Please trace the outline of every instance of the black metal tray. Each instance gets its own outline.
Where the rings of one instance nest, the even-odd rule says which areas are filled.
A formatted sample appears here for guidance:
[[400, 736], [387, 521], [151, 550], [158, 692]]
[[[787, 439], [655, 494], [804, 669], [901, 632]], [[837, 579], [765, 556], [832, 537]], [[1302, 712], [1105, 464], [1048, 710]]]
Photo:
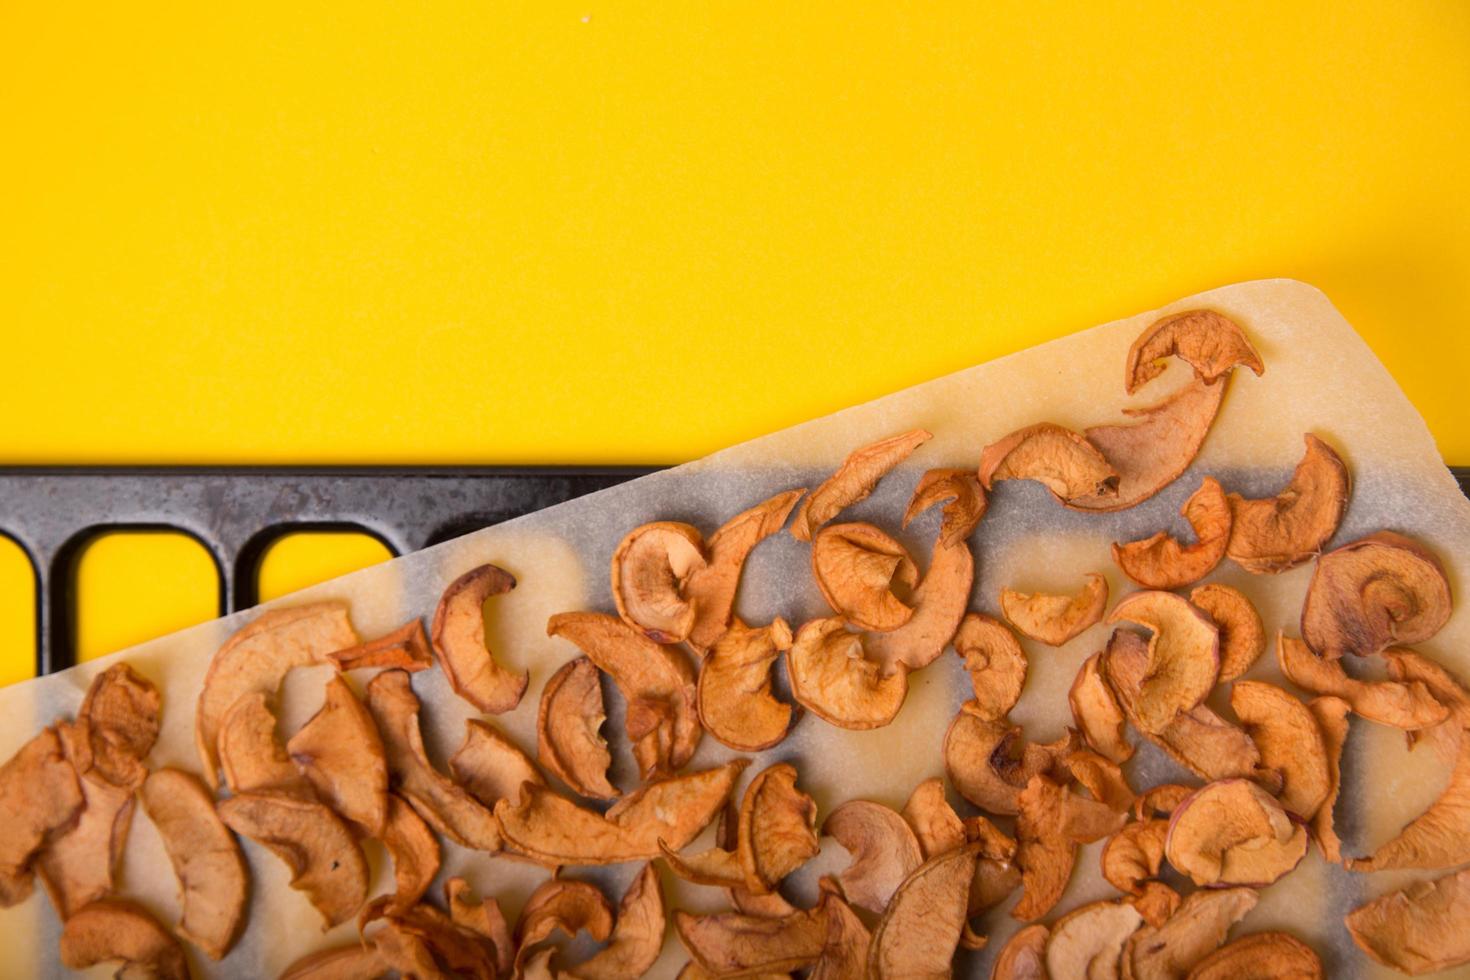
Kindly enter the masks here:
[[[196, 539], [211, 555], [218, 571], [220, 615], [256, 604], [257, 569], [268, 548], [283, 535], [304, 530], [352, 530], [375, 536], [396, 556], [653, 472], [655, 467], [363, 467], [0, 467], [0, 533], [16, 541], [31, 560], [35, 574], [37, 673], [49, 673], [74, 665], [76, 632], [75, 581], [79, 558], [94, 538], [117, 530], [161, 530], [181, 532]], [[1463, 490], [1470, 496], [1470, 467], [1450, 467]]]

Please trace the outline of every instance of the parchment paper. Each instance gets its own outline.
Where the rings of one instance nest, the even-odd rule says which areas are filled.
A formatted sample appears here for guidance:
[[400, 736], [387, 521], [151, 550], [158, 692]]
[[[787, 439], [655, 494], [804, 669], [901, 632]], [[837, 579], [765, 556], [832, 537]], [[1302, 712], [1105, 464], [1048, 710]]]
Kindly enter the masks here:
[[[432, 610], [443, 587], [462, 571], [489, 560], [514, 573], [520, 587], [489, 604], [489, 645], [508, 665], [530, 668], [530, 688], [517, 711], [492, 719], [532, 753], [540, 687], [577, 650], [544, 634], [548, 615], [577, 608], [610, 611], [609, 556], [626, 530], [655, 519], [684, 520], [708, 531], [741, 509], [785, 488], [816, 486], [851, 448], [920, 425], [936, 436], [845, 518], [875, 520], [900, 538], [926, 568], [938, 509], [901, 533], [897, 521], [921, 471], [934, 466], [973, 466], [983, 446], [1024, 424], [1047, 419], [1074, 428], [1116, 420], [1125, 404], [1151, 404], [1187, 376], [1179, 364], [1131, 400], [1122, 394], [1124, 355], [1139, 330], [1163, 313], [1210, 306], [1238, 320], [1256, 342], [1268, 368], [1263, 378], [1237, 370], [1219, 417], [1192, 469], [1153, 500], [1117, 515], [1081, 515], [1061, 509], [1036, 483], [1000, 484], [974, 537], [978, 569], [971, 607], [997, 616], [1001, 587], [1072, 591], [1090, 570], [1107, 575], [1115, 598], [1131, 588], [1110, 560], [1108, 545], [1166, 528], [1188, 533], [1176, 510], [1206, 473], [1250, 497], [1275, 493], [1303, 452], [1302, 433], [1317, 432], [1341, 451], [1354, 476], [1353, 496], [1336, 544], [1387, 527], [1428, 540], [1444, 561], [1457, 596], [1470, 563], [1470, 507], [1441, 461], [1423, 421], [1377, 359], [1320, 292], [1299, 282], [1273, 279], [1225, 287], [944, 377], [680, 466], [304, 590], [271, 605], [332, 598], [348, 601], [358, 632], [369, 638]], [[864, 796], [899, 808], [919, 780], [942, 774], [941, 735], [970, 689], [957, 657], [948, 654], [913, 678], [908, 700], [894, 724], [870, 733], [845, 732], [807, 714], [781, 746], [756, 756], [745, 780], [771, 762], [793, 759], [824, 817], [838, 802]], [[73, 715], [92, 676], [120, 657], [153, 680], [164, 694], [163, 731], [150, 762], [200, 770], [192, 738], [193, 705], [211, 654], [254, 610], [195, 627], [52, 676], [0, 690], [0, 758], [7, 758], [43, 725]], [[1344, 760], [1344, 790], [1336, 815], [1346, 854], [1367, 854], [1435, 799], [1448, 773], [1431, 748], [1409, 753], [1401, 733], [1354, 718]], [[1298, 870], [1270, 889], [1234, 934], [1279, 926], [1312, 943], [1334, 977], [1391, 975], [1353, 948], [1341, 920], [1351, 907], [1424, 873], [1352, 875], [1323, 863], [1314, 847]], [[273, 855], [246, 841], [254, 884], [248, 929], [230, 956], [217, 965], [188, 949], [196, 976], [273, 977], [301, 954], [354, 940], [350, 923], [324, 936], [317, 915]], [[794, 625], [827, 611], [810, 580], [806, 546], [783, 534], [763, 542], [747, 564], [737, 611], [749, 623], [781, 615]], [[1026, 642], [1031, 674], [1014, 716], [1032, 739], [1052, 739], [1070, 722], [1065, 693], [1082, 660], [1104, 644], [1109, 628], [1099, 624], [1058, 650]], [[3, 973], [14, 976], [65, 975], [55, 959], [60, 925], [40, 886], [26, 903], [0, 913]], [[159, 839], [140, 807], [127, 846], [120, 887], [170, 925], [177, 921], [176, 881]], [[545, 873], [521, 863], [461, 850], [446, 842], [440, 880], [461, 874], [513, 916]], [[1256, 602], [1271, 636], [1283, 627], [1294, 635], [1310, 566], [1275, 577], [1250, 577], [1227, 560], [1208, 579], [1240, 587]], [[438, 669], [414, 675], [429, 751], [440, 761], [459, 744], [471, 707], [451, 693]], [[318, 707], [326, 668], [295, 671], [288, 680], [282, 730], [288, 734]], [[1052, 916], [1113, 893], [1097, 872], [1099, 844], [1084, 849], [1067, 894]], [[1470, 620], [1462, 610], [1423, 651], [1467, 677]], [[1006, 913], [1013, 900], [988, 913], [989, 950], [957, 960], [959, 976], [988, 975], [990, 959], [1017, 926]], [[822, 855], [789, 881], [789, 896], [810, 903], [818, 874], [844, 866], [846, 852], [826, 838]], [[667, 905], [703, 911], [724, 907], [721, 891], [678, 883], [664, 872]], [[615, 749], [614, 781], [630, 787], [632, 772], [617, 693], [610, 690], [607, 734]], [[1185, 775], [1145, 743], [1130, 769], [1135, 787]], [[638, 865], [567, 872], [602, 884], [614, 904]], [[687, 959], [671, 929], [652, 977], [672, 977]], [[733, 754], [706, 736], [692, 767], [714, 765]], [[392, 887], [382, 852], [370, 844], [377, 893]], [[1247, 676], [1280, 681], [1273, 651]]]

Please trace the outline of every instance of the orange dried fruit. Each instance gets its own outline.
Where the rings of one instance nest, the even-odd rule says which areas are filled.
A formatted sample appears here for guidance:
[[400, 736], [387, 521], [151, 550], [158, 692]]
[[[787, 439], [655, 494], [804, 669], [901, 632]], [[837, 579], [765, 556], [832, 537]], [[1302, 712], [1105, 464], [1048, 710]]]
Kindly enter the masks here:
[[628, 533], [617, 546], [611, 561], [612, 594], [620, 617], [656, 643], [678, 643], [688, 637], [695, 620], [695, 605], [684, 593], [687, 584], [696, 571], [707, 567], [702, 537], [697, 529], [685, 523], [664, 521], [641, 525]]
[[1021, 872], [1023, 893], [1010, 915], [1022, 922], [1044, 917], [1059, 901], [1071, 877], [1079, 844], [1094, 842], [1114, 833], [1124, 825], [1128, 817], [1097, 801], [1083, 798], [1044, 776], [1032, 776], [1019, 798], [1019, 813], [1016, 825], [1017, 840], [1016, 863]]
[[314, 788], [318, 797], [370, 836], [376, 836], [387, 817], [388, 770], [382, 741], [371, 715], [339, 673], [327, 680], [323, 707], [287, 741], [286, 751]]
[[537, 716], [538, 758], [543, 766], [581, 796], [596, 799], [614, 799], [620, 793], [606, 778], [612, 757], [599, 730], [606, 719], [599, 672], [589, 659], [583, 657], [567, 662], [547, 681], [542, 693]]
[[1195, 788], [1181, 784], [1158, 784], [1139, 795], [1134, 805], [1134, 817], [1139, 820], [1145, 820], [1159, 816], [1169, 816], [1189, 796], [1194, 792]]
[[276, 853], [292, 872], [291, 888], [304, 893], [324, 918], [324, 930], [350, 920], [364, 902], [369, 882], [367, 862], [347, 825], [325, 804], [263, 792], [238, 793], [217, 805], [220, 818], [233, 831]]
[[1337, 697], [1318, 697], [1307, 704], [1323, 737], [1328, 767], [1328, 793], [1315, 815], [1308, 822], [1325, 860], [1335, 863], [1342, 863], [1340, 841], [1334, 829], [1334, 807], [1341, 788], [1341, 756], [1348, 732], [1347, 715], [1351, 709], [1349, 703]]
[[240, 698], [225, 716], [219, 732], [218, 761], [226, 784], [232, 792], [266, 790], [309, 798], [315, 798], [315, 792], [309, 780], [291, 761], [277, 735], [277, 719], [269, 696], [260, 692], [250, 692]]
[[1284, 676], [1295, 685], [1315, 694], [1337, 697], [1351, 705], [1353, 712], [1378, 723], [1413, 731], [1437, 725], [1450, 717], [1450, 709], [1435, 698], [1427, 686], [1419, 680], [1364, 681], [1348, 676], [1340, 663], [1316, 656], [1301, 640], [1279, 633], [1277, 640], [1278, 661]]
[[1046, 948], [1050, 933], [1047, 926], [1033, 923], [1015, 932], [1001, 949], [993, 966], [990, 980], [1052, 980], [1046, 968], [1045, 957]]
[[1118, 603], [1109, 617], [1109, 622], [1127, 621], [1144, 627], [1153, 632], [1147, 647], [1147, 660], [1132, 708], [1135, 722], [1144, 733], [1157, 735], [1179, 716], [1200, 705], [1217, 681], [1219, 666], [1219, 638], [1215, 625], [1204, 613], [1176, 594], [1160, 591], [1142, 591], [1130, 594]]
[[1073, 718], [1089, 746], [1107, 758], [1117, 763], [1125, 762], [1134, 755], [1134, 747], [1126, 738], [1126, 715], [1101, 672], [1102, 655], [1099, 651], [1085, 660], [1069, 691], [1068, 698]]
[[787, 622], [778, 617], [764, 628], [751, 628], [737, 621], [717, 640], [703, 661], [697, 685], [698, 712], [703, 727], [721, 743], [738, 751], [757, 752], [774, 746], [785, 737], [792, 721], [792, 708], [771, 694], [773, 667], [781, 652], [791, 649], [793, 638]]
[[1255, 887], [1268, 886], [1295, 868], [1307, 851], [1308, 837], [1305, 827], [1295, 821], [1274, 797], [1254, 783], [1240, 778], [1211, 782], [1182, 802], [1172, 815], [1164, 853], [1170, 864], [1201, 886], [1249, 885]]
[[730, 518], [710, 536], [705, 545], [707, 564], [694, 572], [686, 585], [685, 594], [695, 606], [695, 618], [685, 642], [699, 654], [708, 650], [729, 627], [744, 563], [757, 544], [780, 531], [804, 490], [796, 489], [777, 494]]
[[1194, 531], [1197, 540], [1194, 545], [1184, 546], [1167, 532], [1161, 531], [1148, 538], [1111, 546], [1114, 560], [1129, 578], [1148, 589], [1176, 589], [1196, 582], [1212, 571], [1223, 557], [1230, 534], [1231, 512], [1222, 487], [1213, 477], [1205, 477], [1199, 489], [1186, 500], [1180, 511]]
[[1470, 962], [1470, 867], [1432, 881], [1418, 881], [1400, 890], [1386, 894], [1358, 908], [1345, 917], [1345, 923], [1355, 944], [1377, 962], [1404, 973], [1418, 975], [1443, 970]]
[[1339, 455], [1326, 443], [1309, 433], [1304, 436], [1306, 450], [1287, 485], [1275, 497], [1247, 499], [1233, 493], [1229, 495], [1233, 523], [1226, 555], [1253, 574], [1275, 574], [1297, 566], [1316, 557], [1337, 529], [1347, 505], [1350, 489], [1349, 472]]
[[666, 919], [659, 877], [653, 864], [645, 864], [626, 889], [620, 901], [609, 943], [605, 948], [581, 964], [568, 971], [566, 975], [584, 980], [621, 980], [625, 978], [642, 976], [653, 966], [662, 948], [666, 926]]
[[1089, 792], [1092, 798], [1121, 813], [1126, 813], [1134, 804], [1135, 796], [1120, 766], [1103, 756], [1084, 748], [1079, 748], [1067, 754], [1063, 761], [1066, 768], [1076, 782]]
[[1032, 776], [1057, 770], [1067, 754], [1076, 748], [1076, 738], [1071, 734], [1051, 746], [1025, 742], [1020, 728], [1001, 721], [991, 720], [972, 710], [968, 701], [952, 721], [946, 733], [943, 750], [946, 771], [959, 794], [988, 813], [1014, 816], [1019, 810], [1019, 795]]
[[1164, 848], [1170, 822], [1161, 818], [1129, 822], [1107, 840], [1101, 855], [1101, 869], [1104, 879], [1124, 893], [1136, 896], [1142, 895], [1144, 883], [1158, 876], [1164, 856]]
[[181, 911], [178, 932], [214, 960], [220, 960], [232, 947], [243, 929], [250, 882], [248, 870], [236, 840], [216, 812], [214, 798], [196, 777], [179, 769], [165, 768], [149, 774], [141, 789], [142, 805], [160, 835], [178, 880]]
[[89, 686], [73, 727], [72, 762], [79, 776], [91, 776], [118, 787], [137, 788], [147, 776], [146, 758], [158, 738], [160, 726], [161, 698], [156, 686], [122, 661], [97, 675]]
[[1371, 857], [1349, 860], [1347, 866], [1349, 870], [1363, 872], [1405, 868], [1444, 869], [1470, 861], [1470, 738], [1462, 734], [1459, 740], [1459, 749], [1448, 781], [1440, 795], [1430, 807], [1404, 827], [1398, 835], [1376, 849]]
[[1060, 646], [1100, 621], [1108, 601], [1108, 587], [1106, 579], [1101, 574], [1089, 573], [1081, 590], [1075, 594], [1024, 593], [1008, 588], [1001, 590], [1000, 601], [1003, 613], [1013, 626], [1026, 637], [1051, 646]]
[[1013, 432], [983, 450], [978, 467], [978, 479], [986, 490], [991, 490], [997, 482], [1012, 479], [1033, 480], [1042, 484], [1060, 501], [1068, 504], [1081, 500], [1110, 500], [1116, 496], [1119, 478], [1117, 472], [1095, 445], [1073, 431], [1052, 423], [1038, 423]]
[[594, 941], [601, 942], [608, 940], [612, 930], [614, 914], [613, 909], [601, 891], [591, 883], [570, 879], [556, 878], [545, 882], [532, 893], [521, 913], [515, 932], [516, 952], [515, 961], [518, 967], [523, 965], [531, 950], [559, 930], [570, 940], [584, 930]]
[[896, 977], [949, 976], [954, 954], [967, 921], [967, 905], [979, 845], [971, 844], [938, 855], [915, 869], [895, 891], [872, 934], [867, 963], [868, 976], [877, 980]]
[[500, 850], [501, 842], [498, 825], [492, 813], [462, 787], [436, 769], [429, 760], [422, 739], [418, 716], [421, 704], [414, 693], [408, 673], [395, 669], [381, 672], [367, 685], [366, 705], [375, 722], [383, 743], [392, 789], [414, 808], [434, 829], [462, 847], [494, 852]]
[[[112, 892], [131, 823], [134, 789], [132, 785], [117, 786], [103, 778], [96, 768], [79, 777], [84, 804], [76, 825], [47, 843], [34, 858], [34, 865], [59, 915], [64, 919], [91, 902]], [[85, 721], [74, 724], [64, 723], [58, 726], [64, 751], [75, 769], [79, 769], [77, 761], [85, 752]]]
[[801, 541], [811, 540], [817, 530], [844, 509], [867, 498], [881, 478], [909, 457], [918, 447], [933, 437], [928, 431], [914, 429], [861, 447], [847, 456], [837, 471], [808, 496], [796, 513], [791, 529], [792, 536]]
[[388, 972], [392, 968], [375, 944], [365, 945], [354, 944], [314, 952], [302, 957], [290, 964], [280, 976], [280, 980], [360, 980], [364, 978], [376, 978]]
[[1160, 926], [1144, 925], [1129, 940], [1124, 955], [1128, 960], [1124, 974], [1136, 980], [1174, 980], [1182, 976], [1220, 947], [1232, 926], [1257, 905], [1258, 895], [1253, 889], [1238, 887], [1202, 890], [1185, 898], [1176, 913]]
[[1317, 564], [1302, 608], [1301, 627], [1304, 642], [1326, 660], [1337, 660], [1344, 652], [1362, 656], [1379, 653], [1393, 644], [1414, 644], [1432, 638], [1448, 620], [1452, 607], [1448, 581], [1437, 557], [1420, 543], [1403, 535], [1381, 531], [1323, 554]]
[[762, 895], [772, 892], [783, 878], [817, 854], [820, 848], [816, 830], [816, 805], [813, 799], [796, 787], [798, 775], [794, 767], [786, 763], [777, 763], [757, 774], [745, 792], [739, 809], [736, 839], [736, 852], [745, 876], [745, 888], [753, 894]]
[[893, 673], [885, 676], [881, 666], [866, 655], [864, 635], [849, 632], [840, 616], [808, 621], [798, 631], [787, 657], [792, 694], [797, 702], [829, 723], [845, 728], [859, 730], [881, 727], [891, 722], [901, 708], [908, 689], [906, 669], [901, 666]]
[[1190, 971], [1186, 980], [1322, 980], [1324, 973], [1321, 960], [1313, 950], [1291, 935], [1281, 932], [1263, 932], [1247, 935], [1225, 945], [1200, 961]]
[[523, 783], [529, 782], [544, 785], [545, 780], [527, 755], [503, 733], [489, 722], [472, 718], [466, 720], [466, 735], [461, 747], [448, 759], [448, 766], [455, 780], [485, 806], [491, 808], [501, 799], [517, 799]]
[[924, 860], [917, 837], [904, 818], [890, 808], [871, 801], [858, 799], [844, 802], [829, 814], [822, 827], [822, 833], [832, 837], [852, 855], [852, 862], [835, 878], [848, 902], [881, 915], [894, 891]]
[[1427, 737], [1433, 741], [1442, 758], [1453, 759], [1457, 752], [1460, 733], [1470, 725], [1470, 694], [1460, 680], [1438, 663], [1414, 651], [1396, 647], [1383, 652], [1389, 675], [1395, 682], [1412, 685], [1416, 682], [1422, 684], [1432, 698], [1447, 709], [1449, 717], [1426, 730], [1409, 730], [1407, 736], [1411, 749], [1422, 738]]
[[511, 592], [516, 586], [516, 579], [503, 569], [487, 563], [462, 574], [446, 588], [435, 611], [430, 633], [434, 652], [451, 686], [458, 695], [482, 712], [503, 713], [516, 707], [524, 694], [529, 679], [527, 673], [511, 671], [498, 663], [486, 644], [484, 606], [489, 598]]
[[[823, 887], [817, 912], [826, 920], [826, 937], [821, 955], [808, 976], [808, 980], [864, 980], [871, 935], [867, 927], [846, 902], [831, 888]], [[824, 887], [828, 882], [823, 878]]]
[[1264, 372], [1264, 365], [1259, 355], [1239, 325], [1224, 315], [1211, 310], [1192, 310], [1163, 317], [1147, 328], [1130, 346], [1125, 369], [1125, 390], [1130, 394], [1163, 373], [1165, 358], [1176, 356], [1190, 365], [1199, 380], [1209, 383], [1229, 374], [1235, 366], [1245, 366], [1259, 376]]
[[603, 614], [582, 612], [556, 614], [549, 619], [546, 633], [571, 641], [600, 669], [611, 677], [629, 704], [625, 724], [642, 779], [677, 771], [687, 764], [697, 746], [702, 730], [698, 719], [696, 680], [688, 659], [680, 650], [656, 643], [617, 618]]
[[971, 703], [976, 713], [990, 719], [1002, 719], [1019, 700], [1027, 675], [1027, 660], [1019, 642], [1009, 628], [997, 620], [979, 613], [972, 612], [965, 615], [952, 641], [956, 654], [963, 659], [975, 696]]
[[896, 584], [907, 594], [918, 585], [918, 568], [904, 547], [887, 534], [871, 524], [854, 522], [828, 525], [818, 531], [812, 541], [811, 558], [813, 577], [828, 605], [851, 625], [860, 629], [881, 632], [896, 629], [910, 620], [915, 611], [893, 591]]
[[473, 934], [494, 946], [496, 967], [501, 974], [509, 972], [513, 966], [515, 947], [509, 926], [497, 901], [489, 896], [476, 901], [471, 888], [464, 879], [456, 877], [448, 880], [445, 885], [445, 897], [452, 922], [461, 929]]
[[25, 899], [33, 889], [33, 864], [37, 854], [50, 842], [59, 838], [77, 824], [85, 804], [81, 786], [73, 768], [67, 758], [56, 728], [47, 727], [24, 744], [0, 769], [0, 818], [7, 831], [0, 839], [0, 906], [9, 907]]
[[1189, 601], [1209, 617], [1218, 630], [1220, 647], [1220, 682], [1229, 681], [1244, 674], [1259, 658], [1266, 646], [1264, 627], [1258, 613], [1248, 599], [1236, 589], [1222, 584], [1208, 584], [1191, 590]]
[[82, 970], [104, 962], [121, 961], [122, 966], [115, 976], [121, 978], [151, 978], [155, 980], [188, 980], [190, 974], [185, 953], [178, 941], [142, 907], [131, 901], [107, 897], [94, 902], [69, 917], [62, 928], [60, 942], [60, 961], [69, 970]]
[[816, 909], [795, 911], [778, 918], [755, 916], [736, 912], [696, 915], [680, 910], [674, 913], [675, 931], [694, 963], [713, 977], [786, 974], [814, 963], [822, 955], [826, 941], [825, 915]]
[[1098, 901], [1080, 907], [1063, 916], [1053, 925], [1045, 947], [1045, 966], [1050, 977], [1118, 977], [1118, 964], [1125, 944], [1139, 928], [1142, 921], [1140, 914], [1133, 906], [1122, 902]]
[[1304, 819], [1313, 817], [1326, 800], [1331, 789], [1327, 744], [1312, 712], [1299, 700], [1279, 687], [1262, 681], [1236, 681], [1232, 688], [1230, 698], [1231, 707], [1258, 748], [1263, 765], [1281, 772], [1283, 784], [1277, 798], [1287, 810]]
[[226, 715], [242, 696], [256, 692], [274, 698], [286, 674], [293, 668], [328, 662], [329, 654], [356, 645], [358, 638], [350, 623], [345, 603], [322, 602], [266, 611], [232, 635], [214, 655], [206, 674], [195, 712], [195, 738], [206, 782], [215, 789], [219, 786], [217, 745], [220, 730]]
[[416, 617], [404, 625], [378, 638], [330, 653], [326, 657], [341, 671], [366, 668], [398, 668], [412, 673], [433, 667], [433, 656], [426, 631], [420, 618]]
[[912, 828], [925, 860], [967, 843], [964, 824], [945, 798], [943, 779], [935, 777], [921, 782], [911, 794], [902, 811], [902, 815]]
[[404, 914], [417, 903], [430, 886], [440, 867], [441, 853], [437, 839], [424, 821], [409, 804], [396, 794], [389, 794], [384, 826], [378, 836], [392, 860], [395, 886], [393, 895], [384, 907], [386, 914], [392, 916]]

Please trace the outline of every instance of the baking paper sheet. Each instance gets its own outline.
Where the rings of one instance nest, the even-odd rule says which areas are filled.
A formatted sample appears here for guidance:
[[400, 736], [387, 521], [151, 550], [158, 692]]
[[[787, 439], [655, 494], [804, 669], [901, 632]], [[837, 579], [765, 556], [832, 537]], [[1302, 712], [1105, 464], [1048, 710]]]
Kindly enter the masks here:
[[[682, 520], [709, 531], [739, 510], [789, 487], [814, 487], [856, 445], [920, 426], [935, 436], [845, 518], [873, 520], [896, 535], [926, 568], [938, 509], [901, 531], [897, 521], [922, 470], [937, 466], [973, 466], [983, 446], [1025, 424], [1047, 419], [1074, 428], [1116, 420], [1125, 405], [1149, 405], [1187, 376], [1179, 364], [1131, 400], [1122, 394], [1124, 357], [1133, 337], [1160, 315], [1201, 306], [1217, 309], [1242, 323], [1268, 365], [1263, 378], [1239, 370], [1194, 467], [1157, 497], [1127, 512], [1096, 516], [1068, 512], [1035, 483], [1001, 483], [974, 537], [977, 572], [971, 607], [997, 616], [1000, 588], [1073, 591], [1090, 570], [1106, 574], [1115, 598], [1131, 588], [1110, 560], [1109, 545], [1165, 528], [1188, 533], [1177, 509], [1206, 473], [1250, 497], [1276, 493], [1303, 452], [1302, 433], [1318, 433], [1341, 451], [1354, 477], [1352, 502], [1335, 544], [1384, 527], [1422, 537], [1442, 556], [1457, 596], [1470, 562], [1470, 507], [1446, 470], [1423, 421], [1377, 359], [1320, 292], [1299, 282], [1272, 279], [1218, 289], [951, 375], [280, 599], [271, 605], [344, 599], [361, 636], [379, 635], [415, 615], [429, 616], [445, 584], [487, 560], [512, 571], [520, 587], [489, 604], [488, 644], [507, 665], [530, 670], [530, 687], [518, 710], [493, 720], [530, 751], [540, 688], [560, 664], [579, 654], [571, 644], [544, 635], [549, 615], [578, 608], [609, 611], [608, 558], [626, 530], [653, 519]], [[755, 757], [745, 781], [771, 762], [791, 759], [824, 815], [843, 800], [862, 797], [900, 807], [918, 781], [942, 774], [941, 735], [970, 690], [958, 658], [948, 654], [913, 678], [907, 702], [893, 725], [869, 733], [845, 732], [807, 713], [784, 743]], [[201, 625], [49, 677], [0, 690], [0, 758], [7, 758], [43, 725], [74, 714], [93, 675], [123, 658], [158, 685], [164, 696], [163, 730], [150, 762], [200, 771], [193, 740], [193, 707], [210, 656], [229, 634], [258, 613], [253, 610]], [[1430, 749], [1407, 752], [1402, 733], [1354, 718], [1344, 757], [1344, 791], [1336, 814], [1346, 854], [1367, 854], [1437, 797], [1448, 771]], [[1324, 863], [1314, 847], [1298, 870], [1264, 892], [1259, 904], [1232, 934], [1284, 927], [1311, 943], [1334, 978], [1392, 975], [1356, 951], [1341, 924], [1344, 912], [1423, 873], [1352, 875]], [[188, 948], [195, 976], [270, 977], [307, 952], [354, 941], [351, 923], [322, 935], [318, 917], [275, 856], [245, 841], [254, 882], [248, 929], [229, 957], [216, 965]], [[783, 533], [760, 545], [746, 566], [737, 612], [746, 622], [763, 623], [780, 614], [794, 625], [828, 612], [810, 579], [806, 545]], [[1034, 740], [1056, 738], [1070, 721], [1065, 694], [1082, 660], [1104, 644], [1109, 628], [1099, 624], [1058, 650], [1024, 642], [1031, 665], [1024, 696], [1012, 715]], [[60, 925], [40, 886], [24, 904], [0, 913], [0, 971], [9, 976], [67, 975], [55, 960]], [[140, 807], [127, 846], [119, 889], [172, 925], [178, 917], [175, 878], [156, 832]], [[500, 901], [512, 920], [545, 871], [445, 844], [440, 881], [457, 874]], [[1272, 637], [1279, 627], [1293, 633], [1311, 568], [1258, 579], [1226, 561], [1207, 580], [1233, 584], [1253, 598]], [[439, 669], [414, 675], [429, 752], [440, 762], [458, 745], [473, 709], [450, 692]], [[288, 680], [282, 731], [289, 733], [317, 709], [327, 668], [295, 671]], [[1469, 677], [1470, 619], [1462, 610], [1422, 651]], [[1097, 872], [1100, 844], [1083, 849], [1071, 886], [1053, 916], [1113, 893]], [[991, 957], [1017, 927], [1006, 913], [1014, 898], [986, 915], [990, 949], [958, 958], [957, 976], [987, 976]], [[817, 875], [846, 864], [843, 849], [824, 838], [822, 855], [788, 882], [791, 898], [811, 902]], [[667, 905], [702, 911], [723, 907], [721, 891], [680, 883], [664, 872]], [[617, 693], [610, 689], [607, 733], [615, 751], [614, 781], [628, 788], [632, 772]], [[1145, 743], [1130, 768], [1136, 788], [1185, 775]], [[614, 903], [639, 866], [566, 872], [599, 882]], [[652, 977], [673, 977], [687, 959], [671, 929]], [[706, 736], [691, 767], [704, 768], [734, 755]], [[391, 870], [372, 844], [376, 893], [391, 889]], [[1270, 651], [1248, 677], [1281, 681]]]

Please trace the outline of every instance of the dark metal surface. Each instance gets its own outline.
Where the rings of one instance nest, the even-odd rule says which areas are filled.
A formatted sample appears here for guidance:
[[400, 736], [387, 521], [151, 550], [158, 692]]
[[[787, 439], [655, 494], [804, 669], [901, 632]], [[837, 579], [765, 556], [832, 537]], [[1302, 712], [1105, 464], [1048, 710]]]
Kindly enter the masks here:
[[0, 467], [0, 532], [16, 541], [31, 559], [36, 580], [37, 671], [44, 674], [75, 663], [75, 577], [79, 559], [89, 543], [99, 535], [118, 530], [173, 530], [194, 537], [210, 553], [218, 570], [220, 614], [255, 604], [257, 571], [267, 548], [283, 535], [304, 530], [348, 530], [364, 532], [381, 540], [395, 556], [620, 483], [652, 470], [645, 467], [595, 468], [497, 468], [341, 467], [285, 468], [86, 467], [72, 468]]

